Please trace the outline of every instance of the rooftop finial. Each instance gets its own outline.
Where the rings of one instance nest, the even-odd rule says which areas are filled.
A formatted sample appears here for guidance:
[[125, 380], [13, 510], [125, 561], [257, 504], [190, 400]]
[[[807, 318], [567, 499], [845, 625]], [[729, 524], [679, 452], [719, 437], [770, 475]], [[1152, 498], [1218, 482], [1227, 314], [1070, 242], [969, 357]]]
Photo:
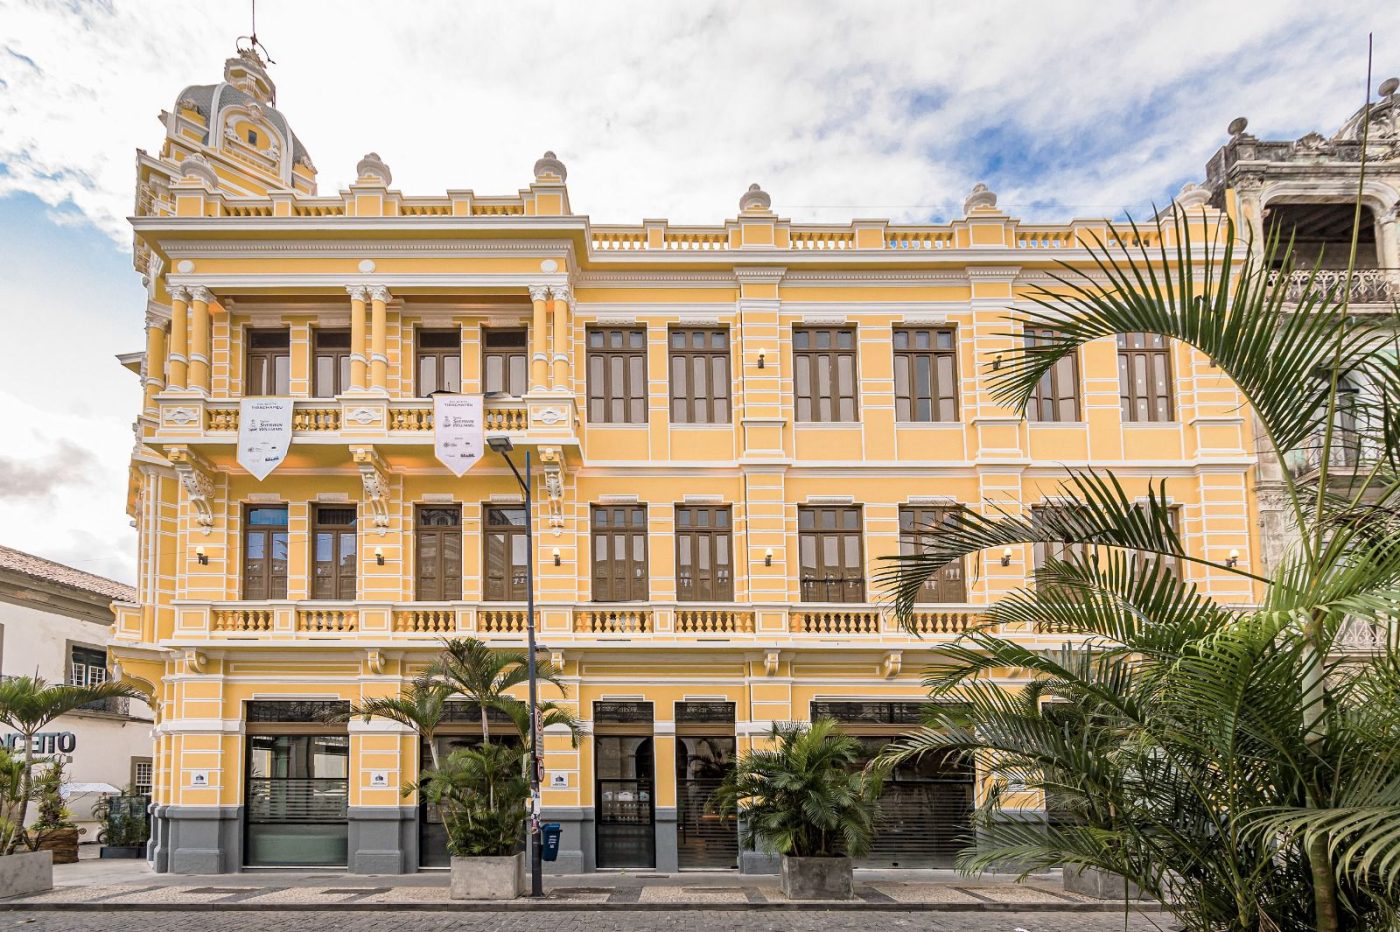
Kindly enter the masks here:
[[970, 214], [973, 210], [984, 209], [995, 209], [997, 204], [997, 195], [983, 183], [977, 183], [965, 199], [964, 204], [964, 214]]
[[567, 170], [563, 163], [557, 157], [553, 150], [545, 152], [543, 156], [534, 163], [533, 171], [536, 182], [543, 182], [547, 180], [556, 180], [563, 183], [567, 178]]
[[389, 168], [377, 152], [369, 152], [357, 163], [356, 170], [359, 184], [374, 183], [386, 186], [392, 182], [392, 176]]
[[761, 189], [759, 184], [755, 183], [750, 185], [748, 189], [741, 198], [739, 204], [740, 212], [761, 212], [768, 211], [771, 206], [771, 197]]

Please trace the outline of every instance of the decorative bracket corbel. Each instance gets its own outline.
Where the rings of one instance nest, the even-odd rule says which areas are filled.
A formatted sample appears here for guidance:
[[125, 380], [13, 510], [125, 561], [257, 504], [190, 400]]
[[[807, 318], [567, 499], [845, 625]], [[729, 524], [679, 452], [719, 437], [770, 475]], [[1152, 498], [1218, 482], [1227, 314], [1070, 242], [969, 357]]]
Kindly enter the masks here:
[[891, 650], [886, 655], [883, 664], [883, 675], [887, 678], [893, 678], [900, 674], [902, 666], [902, 652], [897, 650]]
[[194, 649], [189, 649], [184, 652], [184, 658], [186, 666], [190, 671], [196, 674], [203, 674], [208, 672], [208, 657], [203, 653]]
[[211, 503], [215, 493], [214, 482], [210, 475], [210, 468], [207, 463], [186, 447], [177, 446], [168, 450], [165, 455], [173, 467], [195, 512], [197, 523], [207, 535], [214, 525], [214, 516]]
[[563, 462], [562, 447], [541, 446], [539, 450], [539, 459], [544, 472], [544, 484], [549, 525], [555, 535], [561, 534], [564, 526], [563, 507]]
[[372, 447], [351, 448], [353, 460], [361, 474], [364, 490], [365, 498], [371, 509], [373, 526], [382, 534], [386, 533], [389, 526], [388, 485], [385, 475], [384, 464]]
[[555, 649], [550, 652], [550, 663], [557, 673], [564, 670], [566, 660], [564, 651]]
[[781, 656], [779, 651], [775, 650], [770, 650], [765, 653], [764, 664], [765, 675], [770, 676], [776, 676], [778, 672]]
[[367, 652], [366, 659], [367, 666], [371, 673], [378, 675], [382, 675], [384, 671], [385, 659], [382, 651], [378, 649], [371, 649]]

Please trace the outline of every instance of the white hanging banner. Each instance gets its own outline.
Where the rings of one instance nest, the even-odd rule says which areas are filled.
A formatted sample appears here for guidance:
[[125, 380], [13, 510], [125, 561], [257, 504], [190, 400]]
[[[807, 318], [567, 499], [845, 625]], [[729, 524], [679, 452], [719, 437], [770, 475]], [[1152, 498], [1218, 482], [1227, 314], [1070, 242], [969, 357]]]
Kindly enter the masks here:
[[237, 462], [260, 481], [284, 461], [289, 450], [292, 434], [293, 400], [289, 398], [254, 397], [240, 399]]
[[459, 478], [482, 457], [484, 452], [483, 395], [434, 394], [434, 439], [435, 455]]

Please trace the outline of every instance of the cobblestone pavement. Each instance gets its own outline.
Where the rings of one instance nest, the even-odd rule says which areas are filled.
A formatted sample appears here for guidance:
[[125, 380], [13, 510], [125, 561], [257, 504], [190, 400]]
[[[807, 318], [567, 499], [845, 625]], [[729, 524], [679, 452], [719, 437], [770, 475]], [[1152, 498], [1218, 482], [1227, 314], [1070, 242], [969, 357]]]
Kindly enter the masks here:
[[26, 932], [148, 932], [159, 927], [191, 932], [295, 932], [332, 928], [339, 932], [539, 932], [700, 932], [932, 932], [1154, 932], [1174, 928], [1169, 916], [1158, 914], [1130, 918], [1126, 926], [1122, 913], [948, 913], [928, 914], [871, 910], [786, 913], [676, 910], [627, 912], [465, 913], [224, 912], [53, 912], [0, 914], [0, 930], [16, 929]]

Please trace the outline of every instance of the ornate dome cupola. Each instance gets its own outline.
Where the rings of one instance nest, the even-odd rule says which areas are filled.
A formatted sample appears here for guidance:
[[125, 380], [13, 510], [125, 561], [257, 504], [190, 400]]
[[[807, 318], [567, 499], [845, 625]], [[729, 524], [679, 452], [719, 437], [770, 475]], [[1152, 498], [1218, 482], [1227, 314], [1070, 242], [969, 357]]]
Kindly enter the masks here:
[[316, 169], [308, 153], [284, 116], [276, 107], [276, 86], [268, 74], [267, 63], [254, 48], [243, 48], [225, 62], [222, 83], [188, 86], [180, 92], [172, 109], [160, 115], [166, 133], [158, 158], [139, 152], [137, 215], [163, 212], [169, 201], [169, 183], [185, 174], [179, 164], [192, 155], [201, 155], [213, 171], [215, 183], [211, 186], [230, 196], [263, 196], [273, 191], [292, 191], [307, 195], [316, 194]]

